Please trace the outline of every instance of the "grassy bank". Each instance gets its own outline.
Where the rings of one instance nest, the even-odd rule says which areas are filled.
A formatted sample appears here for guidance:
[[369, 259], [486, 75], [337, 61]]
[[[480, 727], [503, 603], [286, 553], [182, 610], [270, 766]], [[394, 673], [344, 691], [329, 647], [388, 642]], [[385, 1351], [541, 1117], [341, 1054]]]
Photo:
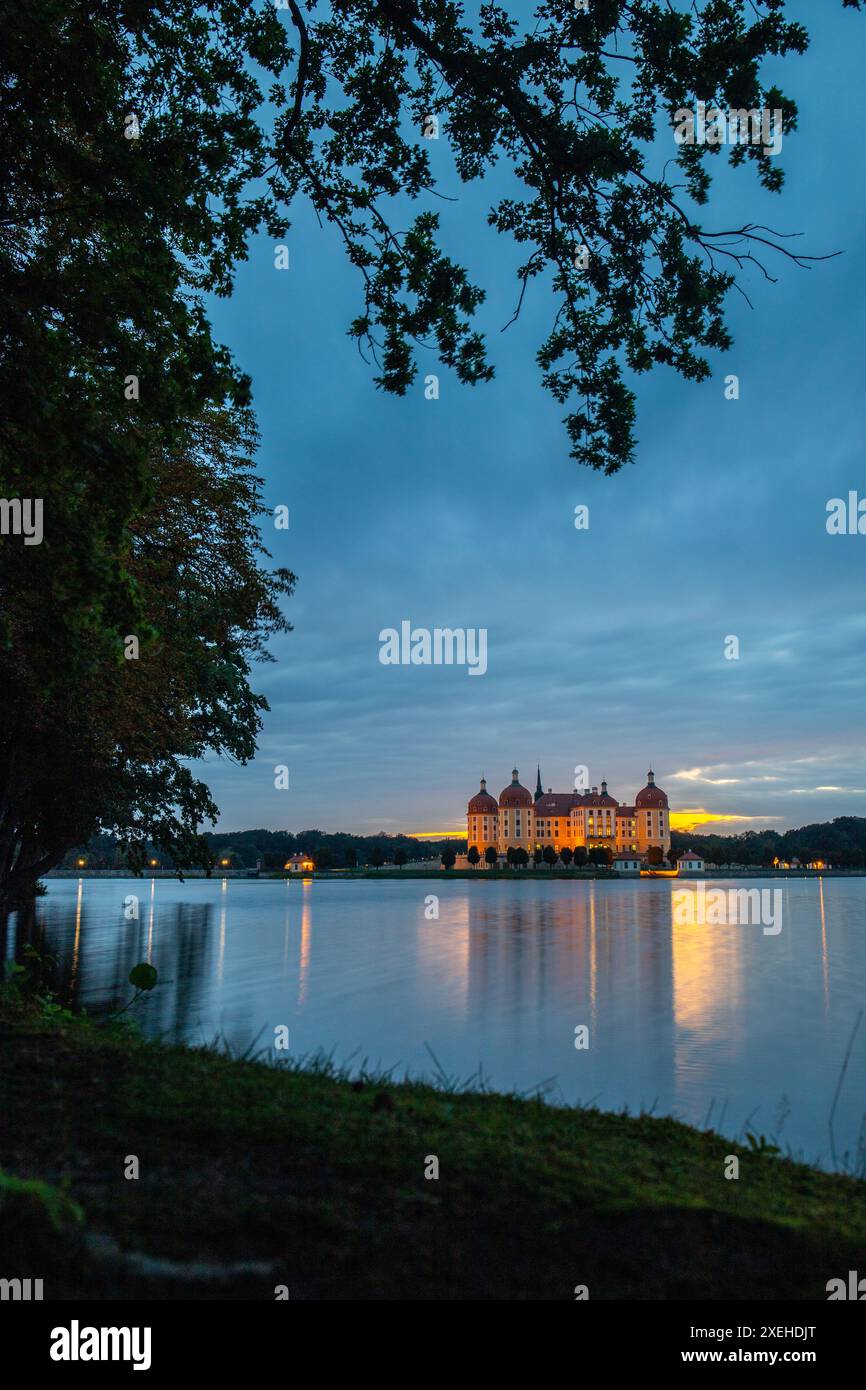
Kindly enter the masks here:
[[[287, 1285], [291, 1298], [440, 1298], [571, 1299], [576, 1285], [588, 1285], [590, 1298], [826, 1298], [825, 1282], [865, 1263], [866, 1186], [749, 1150], [670, 1120], [554, 1108], [537, 1101], [494, 1095], [449, 1093], [424, 1085], [342, 1080], [319, 1070], [293, 1071], [197, 1050], [146, 1043], [127, 1031], [44, 1014], [8, 1000], [0, 1004], [0, 1227], [4, 1234], [1, 1277], [44, 1278], [46, 1297], [273, 1298], [275, 1285]], [[740, 1180], [724, 1180], [728, 1154], [740, 1156]], [[439, 1158], [439, 1180], [423, 1176], [429, 1154]], [[139, 1158], [139, 1179], [123, 1177], [130, 1154]]]

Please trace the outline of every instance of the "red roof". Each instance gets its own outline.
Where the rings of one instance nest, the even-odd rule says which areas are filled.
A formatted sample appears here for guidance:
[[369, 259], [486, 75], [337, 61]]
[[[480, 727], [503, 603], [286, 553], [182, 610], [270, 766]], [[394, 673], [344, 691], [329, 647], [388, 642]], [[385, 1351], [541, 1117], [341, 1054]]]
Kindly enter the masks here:
[[531, 793], [519, 783], [517, 769], [513, 770], [512, 784], [503, 789], [499, 799], [499, 806], [505, 808], [530, 808], [533, 804], [533, 799]]
[[581, 800], [572, 793], [554, 793], [550, 792], [542, 795], [535, 803], [536, 816], [569, 816], [572, 805]]
[[636, 795], [635, 808], [667, 808], [668, 804], [667, 794], [653, 783], [649, 783]]

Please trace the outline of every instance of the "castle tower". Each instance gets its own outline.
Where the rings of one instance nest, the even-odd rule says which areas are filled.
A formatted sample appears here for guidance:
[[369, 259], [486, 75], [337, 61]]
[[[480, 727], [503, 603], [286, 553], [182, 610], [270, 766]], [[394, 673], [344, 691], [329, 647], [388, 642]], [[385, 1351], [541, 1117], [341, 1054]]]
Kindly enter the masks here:
[[503, 789], [499, 799], [499, 845], [500, 853], [506, 853], [509, 847], [521, 848], [531, 853], [534, 843], [534, 818], [533, 799], [531, 793], [520, 784], [518, 770], [513, 768], [511, 785]]
[[469, 801], [467, 811], [467, 848], [476, 847], [483, 858], [487, 846], [497, 847], [499, 839], [498, 826], [499, 809], [496, 800], [486, 791], [486, 779], [482, 776], [480, 783], [480, 790]]
[[662, 789], [656, 786], [653, 772], [651, 768], [647, 775], [647, 784], [635, 797], [635, 809], [637, 825], [637, 839], [639, 851], [644, 854], [651, 848], [658, 847], [666, 858], [670, 849], [670, 816], [667, 796]]

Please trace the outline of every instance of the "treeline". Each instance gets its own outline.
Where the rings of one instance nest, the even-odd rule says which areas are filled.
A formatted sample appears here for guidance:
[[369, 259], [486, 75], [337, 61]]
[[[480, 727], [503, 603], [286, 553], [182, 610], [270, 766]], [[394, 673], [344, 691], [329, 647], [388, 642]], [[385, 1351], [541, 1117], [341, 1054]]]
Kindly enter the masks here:
[[[467, 848], [464, 840], [421, 841], [409, 836], [380, 834], [365, 836], [309, 829], [295, 833], [259, 829], [233, 832], [207, 833], [204, 838], [210, 848], [213, 867], [228, 859], [228, 868], [248, 868], [281, 869], [291, 855], [301, 853], [311, 855], [319, 869], [335, 869], [403, 863], [422, 860], [438, 863], [444, 850], [450, 848], [462, 853]], [[121, 868], [127, 865], [127, 854], [119, 840], [108, 834], [101, 834], [67, 854], [62, 867], [73, 868], [79, 859], [85, 859], [88, 868]], [[148, 846], [143, 861], [139, 858], [137, 866], [143, 868], [148, 858], [155, 858], [161, 867], [177, 867], [171, 857]]]
[[678, 832], [672, 832], [672, 853], [678, 857], [690, 848], [701, 854], [707, 863], [723, 866], [737, 864], [749, 867], [770, 867], [776, 858], [789, 862], [795, 859], [805, 863], [821, 858], [827, 860], [834, 868], [866, 868], [866, 817], [838, 817], [830, 822], [812, 824], [782, 833], [773, 830], [759, 831], [750, 830], [734, 836], [706, 835]]
[[[440, 862], [444, 852], [466, 852], [466, 841], [447, 840], [421, 841], [407, 835], [331, 833], [316, 829], [293, 832], [260, 829], [205, 834], [214, 866], [227, 859], [230, 867], [278, 869], [295, 853], [311, 854], [319, 869], [337, 869], [421, 861]], [[836, 868], [866, 868], [866, 817], [841, 817], [830, 822], [814, 824], [784, 832], [751, 830], [732, 836], [672, 832], [671, 855], [676, 859], [691, 848], [713, 866], [771, 867], [775, 859], [805, 863], [821, 857]], [[128, 855], [115, 836], [99, 834], [66, 855], [63, 867], [72, 868], [82, 857], [90, 868], [126, 867]], [[566, 864], [600, 863], [610, 859], [606, 851], [589, 853], [578, 848], [572, 857], [566, 850], [561, 857]], [[172, 858], [149, 847], [137, 862], [143, 867], [148, 857], [155, 857], [162, 867], [176, 867]], [[526, 852], [515, 851], [509, 862], [520, 863], [516, 856]]]

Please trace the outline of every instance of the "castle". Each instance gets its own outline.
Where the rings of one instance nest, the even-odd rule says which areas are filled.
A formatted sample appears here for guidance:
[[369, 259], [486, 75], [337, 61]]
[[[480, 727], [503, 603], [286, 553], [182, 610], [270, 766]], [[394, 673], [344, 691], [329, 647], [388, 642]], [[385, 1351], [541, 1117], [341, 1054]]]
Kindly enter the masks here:
[[535, 796], [521, 785], [516, 767], [510, 784], [503, 789], [498, 802], [487, 792], [485, 778], [481, 779], [480, 790], [469, 800], [467, 812], [467, 847], [477, 847], [483, 859], [487, 847], [495, 847], [501, 859], [511, 849], [524, 850], [529, 854], [550, 846], [558, 853], [565, 848], [608, 849], [612, 858], [644, 859], [653, 848], [661, 851], [661, 857], [667, 857], [670, 849], [670, 817], [667, 794], [656, 785], [652, 769], [647, 773], [647, 785], [637, 793], [633, 805], [620, 804], [608, 792], [606, 781], [586, 792], [557, 793], [543, 790], [539, 768]]

